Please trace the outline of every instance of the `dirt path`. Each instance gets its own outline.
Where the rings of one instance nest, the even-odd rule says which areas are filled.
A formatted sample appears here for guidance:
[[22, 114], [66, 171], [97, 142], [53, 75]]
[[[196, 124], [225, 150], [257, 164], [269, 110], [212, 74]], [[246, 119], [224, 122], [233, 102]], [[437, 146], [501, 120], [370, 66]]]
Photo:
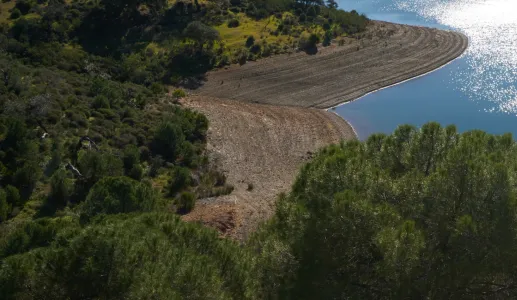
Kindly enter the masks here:
[[195, 92], [201, 95], [252, 102], [289, 106], [328, 108], [344, 102], [350, 101], [377, 89], [429, 72], [460, 56], [468, 46], [467, 37], [459, 33], [428, 28], [395, 24], [375, 21], [360, 40], [350, 39], [342, 46], [333, 45], [322, 49], [315, 55], [308, 55], [304, 53], [277, 56], [209, 73], [207, 82]]
[[[272, 214], [276, 197], [281, 192], [288, 192], [301, 165], [311, 158], [312, 154], [322, 147], [341, 140], [356, 138], [353, 130], [344, 120], [332, 113], [320, 110], [256, 104], [205, 97], [191, 97], [182, 101], [184, 106], [203, 112], [210, 121], [207, 148], [213, 161], [227, 174], [229, 183], [236, 187], [232, 194], [214, 199], [206, 199], [198, 202], [194, 211], [185, 217], [186, 220], [197, 220], [214, 227], [227, 234], [239, 238], [245, 238], [248, 233], [255, 228], [259, 221], [264, 220]], [[248, 191], [249, 184], [253, 184], [253, 189]]]

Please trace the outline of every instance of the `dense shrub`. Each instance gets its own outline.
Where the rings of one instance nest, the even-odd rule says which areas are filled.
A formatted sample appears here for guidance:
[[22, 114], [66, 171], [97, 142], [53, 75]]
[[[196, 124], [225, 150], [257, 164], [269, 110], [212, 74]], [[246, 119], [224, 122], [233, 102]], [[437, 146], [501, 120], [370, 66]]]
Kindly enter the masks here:
[[172, 97], [178, 98], [182, 98], [186, 96], [186, 94], [184, 90], [180, 89], [175, 89], [172, 95], [174, 96]]
[[155, 190], [149, 185], [145, 183], [141, 183], [126, 177], [108, 177], [101, 180], [92, 187], [85, 201], [80, 208], [81, 216], [84, 220], [89, 220], [94, 216], [100, 214], [110, 214], [125, 213], [139, 211], [145, 212], [152, 211], [158, 204], [158, 196]]
[[[236, 244], [218, 237], [215, 232], [195, 224], [184, 223], [176, 216], [165, 213], [153, 214], [111, 216], [97, 221], [89, 226], [82, 228], [69, 224], [69, 230], [61, 230], [55, 240], [52, 235], [48, 235], [49, 246], [5, 258], [0, 266], [0, 292], [5, 299], [68, 299], [72, 298], [97, 299], [141, 299], [150, 297], [160, 299], [256, 299], [254, 292], [256, 284], [253, 274], [253, 264], [250, 254]], [[51, 227], [39, 225], [41, 229]], [[46, 271], [40, 272], [43, 267]]]
[[248, 37], [246, 41], [246, 45], [245, 43], [246, 47], [248, 47], [249, 48], [254, 45], [255, 41], [255, 38], [251, 35], [249, 36]]
[[239, 20], [237, 19], [230, 19], [232, 20], [228, 21], [228, 27], [230, 28], [234, 28], [239, 26], [240, 24]]
[[177, 199], [177, 208], [179, 213], [187, 213], [193, 210], [195, 205], [195, 194], [190, 192], [182, 192]]
[[308, 36], [302, 36], [299, 41], [298, 45], [299, 49], [307, 51], [313, 51], [317, 48], [317, 44], [320, 42], [320, 38], [318, 34], [313, 33]]
[[7, 200], [6, 194], [4, 190], [2, 189], [0, 189], [0, 223], [1, 223], [7, 220], [10, 212], [11, 208]]
[[170, 175], [170, 179], [167, 186], [168, 191], [166, 192], [171, 196], [173, 196], [185, 189], [191, 184], [191, 174], [189, 169], [184, 167], [177, 166], [172, 169]]
[[20, 18], [21, 14], [22, 15], [19, 9], [18, 8], [14, 8], [11, 12], [10, 17], [12, 19], [16, 19]]
[[52, 206], [60, 208], [66, 206], [73, 191], [73, 185], [70, 179], [69, 179], [66, 171], [61, 169], [55, 172], [50, 181], [50, 192], [48, 198], [49, 198], [49, 202]]
[[172, 162], [176, 160], [181, 151], [181, 145], [185, 140], [185, 136], [182, 130], [181, 125], [174, 123], [170, 121], [164, 121], [155, 131], [153, 139], [151, 144], [151, 148], [154, 153], [160, 155], [167, 160]]

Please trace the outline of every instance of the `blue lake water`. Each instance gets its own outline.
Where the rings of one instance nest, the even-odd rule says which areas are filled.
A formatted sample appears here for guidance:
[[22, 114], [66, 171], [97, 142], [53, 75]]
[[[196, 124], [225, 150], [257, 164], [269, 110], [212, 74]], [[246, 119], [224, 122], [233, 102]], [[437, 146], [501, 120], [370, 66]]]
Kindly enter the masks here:
[[469, 36], [469, 48], [463, 56], [442, 68], [425, 76], [376, 92], [336, 108], [336, 112], [352, 124], [362, 140], [371, 134], [377, 132], [391, 133], [398, 125], [407, 123], [419, 126], [430, 121], [436, 121], [444, 125], [455, 124], [460, 131], [481, 129], [491, 133], [499, 134], [510, 132], [517, 138], [517, 13], [517, 1], [513, 0], [340, 0], [339, 7], [346, 10], [354, 9], [372, 19], [406, 24], [458, 30]]

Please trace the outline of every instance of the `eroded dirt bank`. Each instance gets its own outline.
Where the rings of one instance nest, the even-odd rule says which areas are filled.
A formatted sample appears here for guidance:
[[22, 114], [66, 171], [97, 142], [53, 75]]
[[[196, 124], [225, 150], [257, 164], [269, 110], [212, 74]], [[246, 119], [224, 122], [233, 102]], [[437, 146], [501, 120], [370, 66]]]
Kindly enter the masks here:
[[247, 63], [242, 66], [232, 66], [225, 70], [210, 72], [204, 85], [195, 92], [201, 95], [252, 102], [280, 105], [322, 108], [328, 108], [347, 101], [353, 100], [370, 92], [431, 71], [460, 56], [468, 46], [468, 38], [460, 33], [427, 28], [374, 21], [360, 39], [348, 39], [343, 46], [334, 45], [320, 49], [316, 55], [308, 55], [302, 52], [289, 55], [282, 55]]
[[217, 228], [227, 235], [242, 239], [261, 221], [271, 216], [277, 195], [282, 192], [288, 192], [302, 164], [311, 158], [312, 154], [322, 147], [341, 140], [356, 138], [353, 130], [346, 121], [330, 112], [312, 109], [257, 104], [197, 96], [182, 100], [182, 105], [204, 113], [210, 121], [207, 146], [212, 162], [217, 164], [227, 175], [228, 183], [234, 185], [235, 189], [232, 194], [214, 199], [206, 199], [198, 201], [195, 210], [184, 218], [188, 220], [196, 220]]

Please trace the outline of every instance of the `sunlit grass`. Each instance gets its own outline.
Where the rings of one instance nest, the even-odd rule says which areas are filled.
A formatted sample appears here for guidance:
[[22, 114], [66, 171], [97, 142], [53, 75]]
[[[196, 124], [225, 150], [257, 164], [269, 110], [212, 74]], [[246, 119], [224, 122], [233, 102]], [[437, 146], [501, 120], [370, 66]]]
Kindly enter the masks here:
[[[324, 32], [321, 26], [317, 25], [310, 25], [310, 26], [298, 24], [291, 27], [291, 34], [285, 34], [277, 33], [278, 26], [282, 23], [282, 19], [272, 16], [268, 18], [257, 20], [251, 18], [242, 13], [234, 14], [234, 18], [239, 20], [239, 26], [232, 28], [228, 27], [228, 22], [215, 27], [219, 33], [227, 48], [231, 52], [236, 51], [245, 46], [246, 40], [249, 36], [255, 37], [255, 44], [276, 44], [281, 49], [285, 49], [289, 48], [297, 41], [300, 36], [307, 35], [311, 33], [316, 33], [322, 35]], [[284, 13], [283, 18], [290, 16], [297, 18], [289, 13]]]
[[10, 1], [12, 2], [0, 2], [0, 23], [9, 23], [13, 20], [10, 20], [10, 16], [11, 14], [10, 10], [15, 7], [15, 1]]

